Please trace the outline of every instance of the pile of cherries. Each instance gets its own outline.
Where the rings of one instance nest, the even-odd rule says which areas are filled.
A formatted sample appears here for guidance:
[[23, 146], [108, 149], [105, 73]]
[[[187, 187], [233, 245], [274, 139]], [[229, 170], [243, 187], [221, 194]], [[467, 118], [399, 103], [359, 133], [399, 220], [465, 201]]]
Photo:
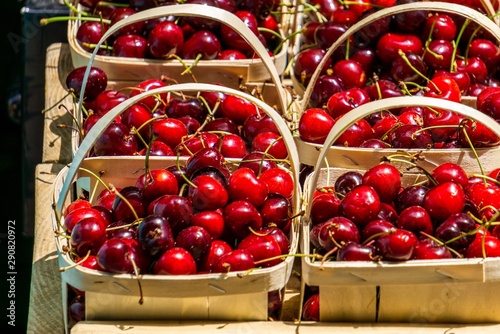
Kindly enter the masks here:
[[[135, 183], [118, 188], [109, 185], [93, 200], [85, 196], [74, 201], [65, 208], [61, 224], [63, 233], [67, 236], [67, 250], [74, 262], [83, 267], [115, 274], [188, 275], [218, 273], [228, 273], [272, 267], [282, 262], [290, 252], [290, 229], [292, 224], [294, 180], [288, 170], [264, 157], [228, 163], [217, 149], [206, 147], [194, 154], [184, 162], [172, 162], [172, 166], [160, 169], [145, 170], [142, 175], [138, 175]], [[275, 312], [281, 301], [279, 291], [271, 291], [269, 295], [269, 310]], [[77, 291], [78, 295], [73, 301], [77, 310], [81, 310], [84, 293]]]
[[[334, 51], [312, 88], [308, 106], [301, 116], [298, 132], [300, 138], [307, 142], [322, 144], [335, 121], [344, 114], [370, 101], [406, 95], [415, 96], [420, 95], [462, 102], [464, 95], [478, 99], [478, 109], [495, 119], [499, 119], [495, 106], [488, 109], [481, 106], [480, 93], [490, 88], [499, 86], [497, 75], [500, 62], [500, 50], [497, 39], [487, 33], [474, 23], [465, 23], [461, 16], [442, 13], [430, 13], [420, 9], [378, 19], [348, 38], [348, 42]], [[416, 106], [412, 108], [395, 109], [357, 121], [335, 144], [349, 147], [442, 148], [470, 147], [470, 143], [464, 143], [459, 132], [469, 131], [470, 123], [461, 123], [464, 118], [445, 110], [432, 110]], [[374, 13], [380, 8], [378, 2], [363, 1], [358, 5], [342, 6], [335, 0], [317, 0], [320, 10], [328, 8], [332, 10], [328, 17], [336, 20], [316, 21], [312, 20], [304, 23], [304, 47], [294, 58], [294, 74], [305, 86], [331, 44], [348, 29], [349, 24]], [[479, 124], [482, 139], [471, 141], [474, 147], [497, 146], [499, 138]], [[393, 6], [411, 2], [415, 0], [386, 1], [382, 6]], [[416, 140], [400, 139], [409, 134]], [[350, 18], [348, 22], [343, 22], [338, 16]], [[457, 131], [460, 123], [461, 130]]]
[[[102, 55], [155, 59], [170, 59], [173, 55], [184, 59], [221, 60], [236, 60], [254, 58], [253, 48], [237, 33], [227, 25], [222, 24], [215, 20], [191, 16], [175, 17], [168, 16], [149, 20], [128, 25], [117, 32], [106, 42], [106, 47], [98, 52]], [[150, 0], [110, 1], [105, 3], [98, 0], [80, 0], [79, 3], [85, 8], [87, 15], [82, 16], [82, 21], [76, 33], [76, 40], [86, 51], [93, 52], [95, 46], [109, 27], [123, 19], [143, 10], [163, 6], [176, 5], [182, 3], [175, 0], [154, 1]], [[275, 15], [279, 7], [279, 3], [272, 0], [189, 0], [181, 2], [187, 4], [199, 4], [221, 8], [232, 13], [242, 20], [259, 39], [272, 55], [279, 47], [282, 41], [279, 28], [279, 16]], [[100, 16], [103, 20], [87, 20], [89, 16], [95, 18]]]
[[[276, 159], [285, 159], [288, 155], [284, 142], [279, 131], [271, 117], [260, 108], [244, 98], [215, 91], [199, 91], [187, 96], [187, 93], [151, 95], [130, 106], [105, 129], [95, 142], [92, 152], [93, 156], [120, 156], [143, 155], [147, 152], [151, 156], [190, 156], [205, 147], [217, 148], [226, 158], [243, 158], [256, 152], [265, 152]], [[129, 98], [150, 90], [167, 86], [169, 81], [156, 78], [146, 79], [129, 88], [121, 90], [107, 89], [107, 78], [105, 73], [95, 66], [91, 69], [84, 94], [80, 92], [85, 66], [70, 71], [66, 81], [68, 88], [72, 88], [76, 95], [84, 100], [83, 106], [87, 113], [82, 124], [82, 137], [110, 110]]]
[[327, 255], [328, 259], [339, 261], [400, 261], [434, 259], [500, 257], [500, 229], [495, 222], [500, 208], [500, 184], [498, 180], [498, 170], [491, 171], [485, 178], [479, 175], [469, 176], [459, 165], [452, 163], [443, 163], [430, 172], [424, 171], [425, 177], [417, 178], [423, 182], [406, 185], [402, 177], [401, 169], [388, 162], [383, 162], [363, 172], [347, 171], [338, 176], [333, 185], [320, 188], [315, 191], [311, 206], [311, 219], [310, 240], [313, 252]]

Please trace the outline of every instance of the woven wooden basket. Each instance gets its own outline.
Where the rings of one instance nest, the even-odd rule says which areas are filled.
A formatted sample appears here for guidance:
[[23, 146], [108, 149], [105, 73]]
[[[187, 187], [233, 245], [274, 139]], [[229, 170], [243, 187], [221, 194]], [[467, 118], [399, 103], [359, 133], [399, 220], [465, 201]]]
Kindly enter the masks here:
[[[437, 323], [456, 322], [465, 323], [496, 322], [500, 321], [500, 314], [495, 306], [486, 300], [495, 300], [500, 282], [500, 262], [498, 258], [477, 259], [415, 260], [397, 263], [388, 261], [372, 262], [358, 261], [350, 262], [342, 261], [320, 262], [304, 257], [302, 261], [303, 289], [306, 285], [320, 287], [321, 321], [402, 322], [422, 322]], [[358, 155], [357, 160], [364, 162], [355, 169], [351, 166], [347, 170], [336, 163], [325, 168], [324, 160], [331, 151], [320, 150], [313, 172], [306, 178], [304, 186], [304, 215], [302, 221], [301, 250], [303, 254], [311, 254], [310, 238], [309, 234], [311, 227], [311, 204], [315, 189], [328, 185], [333, 185], [337, 177], [347, 171], [357, 171], [362, 172], [379, 163], [380, 152], [365, 152], [366, 161]], [[490, 121], [488, 117], [471, 108], [458, 103], [423, 97], [398, 97], [390, 99], [393, 105], [406, 106], [418, 101], [418, 104], [452, 109], [451, 103], [456, 106], [455, 111], [468, 117], [473, 117], [479, 121], [486, 123]], [[368, 104], [357, 113], [348, 113], [335, 124], [325, 142], [326, 147], [332, 144], [344, 130], [359, 118], [379, 109], [375, 105], [382, 106], [383, 102], [379, 100]], [[489, 168], [499, 167], [500, 152], [496, 149], [480, 155], [481, 162], [485, 162]], [[413, 184], [416, 176], [408, 174], [402, 178], [403, 186]], [[448, 161], [456, 162], [451, 154], [447, 160], [442, 154], [434, 163], [440, 163]], [[467, 167], [470, 174], [480, 170], [477, 164], [474, 169], [472, 159]], [[500, 134], [500, 125], [494, 122], [491, 128], [495, 133]], [[424, 165], [430, 172], [434, 165]], [[353, 153], [346, 151], [347, 156]], [[458, 162], [463, 166], [463, 160]], [[405, 171], [400, 165], [401, 171]]]
[[[146, 274], [141, 277], [142, 289], [145, 300], [143, 305], [138, 305], [139, 290], [136, 277], [124, 274], [117, 275], [91, 270], [78, 266], [61, 273], [63, 285], [63, 304], [67, 307], [66, 283], [86, 293], [86, 306], [87, 320], [161, 319], [234, 320], [267, 320], [267, 292], [283, 289], [291, 274], [295, 254], [298, 244], [299, 221], [295, 217], [290, 232], [290, 256], [278, 265], [245, 273], [211, 274], [172, 276]], [[130, 184], [137, 176], [137, 171], [144, 168], [144, 157], [131, 157], [127, 159], [116, 157], [85, 158], [97, 137], [112, 121], [132, 104], [147, 96], [155, 94], [173, 92], [215, 91], [233, 95], [247, 99], [259, 107], [274, 120], [281, 133], [287, 149], [290, 163], [288, 169], [297, 185], [299, 168], [297, 152], [290, 131], [280, 115], [268, 105], [256, 98], [240, 91], [217, 85], [191, 83], [168, 86], [142, 93], [129, 99], [112, 109], [94, 125], [79, 147], [70, 166], [63, 169], [56, 178], [53, 189], [54, 199], [53, 225], [60, 267], [66, 267], [75, 263], [65, 250], [68, 241], [63, 235], [59, 222], [63, 219], [61, 213], [67, 204], [74, 198], [72, 192], [76, 183], [82, 182], [82, 177], [88, 177], [87, 173], [79, 171], [82, 166], [97, 173], [104, 170], [103, 182], [112, 182], [118, 187]], [[174, 158], [150, 157], [151, 168], [160, 168], [178, 163]], [[298, 185], [294, 190], [292, 201], [295, 215], [299, 212], [301, 191]]]
[[[163, 60], [119, 57], [96, 55], [94, 65], [99, 67], [107, 73], [110, 80], [115, 81], [137, 81], [147, 77], [159, 77], [163, 75], [167, 75], [179, 83], [191, 82], [189, 76], [180, 75], [185, 69], [183, 64], [176, 60]], [[259, 58], [234, 61], [214, 60], [201, 60], [192, 70], [193, 74], [202, 82], [219, 82], [225, 85], [232, 86], [241, 79], [245, 82], [260, 82], [270, 79], [269, 73], [263, 63]], [[110, 31], [115, 32], [129, 24], [146, 20], [167, 16], [191, 16], [212, 19], [227, 25], [236, 30], [241, 31], [242, 24], [250, 32], [248, 28], [236, 15], [216, 7], [193, 4], [184, 4], [180, 5], [162, 6], [141, 11], [122, 20], [111, 26], [105, 35], [108, 39], [111, 35]], [[81, 22], [77, 20], [70, 20], [68, 24], [67, 36], [71, 51], [73, 66], [78, 67], [87, 65], [92, 54], [83, 49], [76, 39], [76, 33]], [[285, 40], [279, 52], [271, 58], [280, 75], [284, 71], [287, 61], [288, 41]], [[246, 33], [243, 37], [250, 43], [261, 43], [255, 34]], [[193, 60], [185, 60], [186, 66], [193, 65]], [[284, 39], [286, 33], [281, 29], [280, 34]], [[82, 6], [76, 3], [77, 8], [82, 9]], [[79, 15], [72, 11], [71, 15]], [[284, 24], [288, 26], [287, 19]]]

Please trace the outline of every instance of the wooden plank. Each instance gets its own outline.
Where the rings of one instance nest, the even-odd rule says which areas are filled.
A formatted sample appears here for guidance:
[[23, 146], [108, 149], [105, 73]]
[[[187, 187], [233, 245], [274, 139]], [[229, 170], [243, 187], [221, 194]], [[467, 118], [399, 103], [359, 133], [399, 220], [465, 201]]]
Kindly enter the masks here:
[[190, 334], [222, 334], [231, 333], [260, 334], [264, 333], [283, 334], [348, 334], [352, 333], [359, 334], [371, 334], [375, 333], [392, 334], [441, 334], [445, 333], [464, 334], [496, 334], [500, 332], [500, 325], [496, 324], [471, 325], [449, 324], [431, 325], [421, 324], [387, 323], [372, 324], [364, 323], [324, 323], [304, 322], [299, 324], [292, 322], [169, 322], [142, 322], [125, 321], [121, 322], [82, 322], [73, 327], [71, 334], [98, 334], [105, 333], [112, 334], [116, 333], [123, 334], [177, 333]]
[[[72, 157], [71, 142], [73, 119], [66, 109], [58, 107], [63, 105], [71, 111], [75, 110], [76, 106], [71, 97], [67, 95], [65, 84], [66, 76], [73, 68], [71, 61], [70, 52], [68, 45], [64, 43], [56, 43], [49, 46], [46, 51], [45, 90], [45, 97], [44, 130], [42, 154], [42, 162], [47, 163], [70, 163]], [[59, 125], [67, 125], [67, 128], [60, 128]]]
[[39, 164], [36, 169], [35, 186], [35, 231], [33, 253], [32, 276], [31, 283], [30, 302], [27, 333], [62, 333], [64, 329], [61, 284], [61, 278], [58, 271], [58, 263], [56, 249], [50, 216], [52, 197], [51, 189], [53, 180], [58, 172], [62, 169], [63, 165], [57, 164]]

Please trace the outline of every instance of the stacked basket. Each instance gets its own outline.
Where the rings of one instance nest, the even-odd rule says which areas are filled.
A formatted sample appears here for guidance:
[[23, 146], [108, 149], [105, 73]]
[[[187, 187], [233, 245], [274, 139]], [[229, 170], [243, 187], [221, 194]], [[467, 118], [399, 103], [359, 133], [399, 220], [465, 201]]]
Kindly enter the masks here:
[[[142, 11], [119, 22], [111, 27], [97, 44], [92, 54], [79, 53], [76, 45], [72, 44], [74, 66], [87, 65], [82, 87], [83, 92], [89, 78], [91, 65], [103, 69], [110, 79], [108, 89], [118, 89], [133, 85], [155, 74], [167, 74], [172, 77], [186, 69], [181, 63], [134, 59], [127, 60], [97, 55], [99, 48], [112, 33], [133, 22], [165, 16], [192, 16], [212, 19], [228, 25], [248, 42], [259, 57], [244, 62], [201, 61], [191, 69], [198, 82], [184, 82], [147, 91], [129, 98], [104, 114], [82, 139], [78, 134], [73, 137], [73, 160], [70, 166], [61, 171], [54, 185], [54, 203], [53, 226], [55, 232], [60, 266], [67, 269], [61, 272], [64, 310], [68, 305], [68, 286], [85, 293], [86, 320], [121, 320], [130, 319], [153, 320], [165, 319], [188, 320], [268, 320], [268, 294], [278, 292], [279, 300], [283, 298], [284, 288], [290, 277], [298, 245], [300, 198], [300, 188], [298, 184], [299, 163], [294, 141], [285, 119], [292, 99], [282, 86], [280, 75], [283, 70], [287, 47], [282, 47], [280, 54], [271, 58], [257, 37], [235, 15], [220, 9], [195, 4], [168, 6]], [[109, 185], [120, 188], [135, 184], [139, 171], [185, 166], [189, 157], [91, 156], [92, 148], [99, 136], [128, 108], [146, 98], [160, 94], [170, 96], [197, 96], [201, 92], [210, 92], [239, 98], [251, 103], [258, 112], [269, 117], [280, 134], [278, 141], [284, 146], [288, 156], [277, 160], [278, 166], [290, 176], [295, 186], [290, 191], [290, 224], [286, 229], [290, 247], [276, 265], [259, 267], [246, 271], [175, 276], [144, 274], [115, 274], [76, 266], [68, 240], [69, 235], [63, 226], [65, 208], [82, 194], [97, 194]], [[83, 101], [79, 99], [77, 121], [83, 125]], [[225, 161], [235, 169], [243, 159], [229, 158]], [[69, 26], [70, 43], [74, 38], [75, 22]], [[71, 324], [65, 313], [66, 327]], [[142, 305], [137, 302], [144, 298]], [[257, 91], [255, 96], [249, 92]]]

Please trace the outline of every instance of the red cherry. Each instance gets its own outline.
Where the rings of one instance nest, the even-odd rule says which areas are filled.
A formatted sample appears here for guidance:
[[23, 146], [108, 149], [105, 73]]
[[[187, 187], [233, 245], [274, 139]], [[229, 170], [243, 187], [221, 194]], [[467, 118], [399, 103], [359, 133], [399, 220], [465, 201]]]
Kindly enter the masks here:
[[238, 249], [245, 249], [249, 251], [253, 258], [254, 262], [258, 262], [261, 267], [265, 268], [271, 267], [278, 264], [282, 262], [282, 259], [278, 257], [283, 254], [279, 244], [271, 235], [267, 234], [259, 234], [249, 233], [246, 237], [242, 239], [238, 245]]
[[301, 140], [308, 142], [320, 144], [323, 144], [326, 138], [334, 124], [335, 123], [333, 117], [327, 112], [323, 109], [317, 108], [310, 108], [305, 110], [299, 120], [299, 135]]
[[377, 42], [376, 50], [377, 54], [382, 62], [388, 64], [395, 60], [398, 56], [398, 51], [400, 50], [404, 52], [404, 53], [411, 52], [418, 54], [422, 54], [423, 46], [420, 38], [414, 35], [410, 34], [405, 34], [388, 32], [388, 33], [382, 35]]
[[470, 244], [466, 251], [465, 257], [470, 258], [482, 258], [489, 257], [487, 258], [496, 257], [500, 257], [500, 240], [495, 237], [486, 235], [488, 236], [477, 238]]
[[375, 246], [377, 250], [377, 254], [381, 256], [383, 260], [390, 261], [406, 261], [412, 258], [414, 250], [418, 243], [418, 239], [415, 234], [407, 230], [398, 228], [385, 235], [378, 237], [375, 242]]
[[223, 234], [224, 230], [224, 220], [222, 214], [217, 211], [201, 211], [196, 213], [192, 215], [191, 224], [193, 226], [199, 226], [204, 228], [211, 236], [213, 240], [219, 239]]
[[280, 135], [273, 132], [262, 132], [257, 134], [251, 144], [252, 150], [259, 152], [265, 152], [271, 156], [277, 159], [284, 159], [288, 156], [288, 152], [283, 139]]
[[145, 202], [148, 203], [161, 196], [166, 195], [172, 195], [177, 194], [179, 190], [177, 180], [174, 174], [169, 171], [165, 169], [155, 169], [147, 172], [141, 175], [137, 178], [135, 186], [142, 191], [142, 195]]
[[337, 75], [343, 83], [345, 89], [356, 88], [360, 88], [364, 86], [366, 82], [366, 75], [360, 63], [354, 60], [350, 59], [346, 59], [336, 62], [333, 66], [333, 73]]
[[401, 185], [401, 173], [395, 166], [387, 163], [382, 163], [368, 169], [363, 175], [362, 182], [364, 184], [370, 186], [375, 189], [381, 201], [385, 203], [392, 203], [400, 191]]
[[358, 226], [362, 227], [371, 221], [374, 220], [380, 210], [380, 200], [376, 191], [370, 186], [362, 184], [355, 187], [345, 195], [340, 204], [339, 209], [339, 213], [343, 216], [353, 221]]
[[262, 218], [258, 210], [249, 202], [241, 200], [232, 202], [225, 206], [223, 211], [224, 221], [228, 230], [238, 238], [242, 239], [251, 233], [250, 229], [257, 230], [262, 227]]
[[419, 241], [415, 247], [412, 259], [419, 260], [447, 259], [453, 258], [453, 256], [449, 249], [445, 246], [438, 243], [434, 240], [429, 238], [426, 238]]
[[425, 194], [423, 206], [427, 211], [435, 222], [442, 222], [448, 218], [452, 214], [460, 212], [465, 208], [465, 194], [463, 188], [455, 182], [447, 181], [430, 188]]
[[358, 227], [349, 219], [340, 216], [338, 217], [334, 217], [330, 219], [324, 224], [323, 223], [319, 232], [318, 239], [320, 245], [325, 251], [329, 251], [349, 241], [356, 242], [360, 242], [360, 235]]
[[173, 54], [178, 54], [182, 50], [184, 43], [184, 38], [182, 30], [177, 24], [172, 21], [162, 21], [155, 26], [148, 35], [147, 43], [148, 41], [148, 51], [151, 56], [156, 59], [168, 59]]
[[224, 207], [228, 201], [228, 194], [226, 188], [214, 177], [207, 175], [201, 175], [196, 177], [192, 180], [192, 184], [189, 188], [188, 192], [193, 204], [193, 207], [200, 211], [205, 210], [215, 210]]
[[419, 236], [421, 231], [428, 235], [433, 235], [434, 231], [433, 223], [431, 217], [427, 211], [423, 207], [419, 206], [411, 206], [404, 209], [399, 215], [397, 223], [397, 228], [405, 229], [412, 232], [416, 235]]
[[243, 200], [249, 201], [251, 203], [256, 207], [261, 206], [267, 198], [268, 192], [267, 184], [258, 178], [250, 168], [237, 168], [231, 175], [228, 181], [228, 185], [227, 187], [229, 196], [232, 201]]
[[197, 273], [196, 263], [194, 259], [190, 253], [183, 248], [179, 247], [173, 247], [162, 254], [158, 260], [154, 265], [153, 269], [153, 273], [159, 275], [193, 275]]
[[101, 246], [107, 239], [106, 226], [101, 218], [89, 217], [81, 220], [75, 224], [71, 232], [71, 235], [69, 243], [71, 248], [74, 253], [83, 258], [88, 253], [95, 255]]
[[218, 262], [213, 266], [213, 273], [226, 273], [249, 270], [255, 267], [254, 259], [249, 250], [245, 249], [236, 249], [221, 256]]
[[304, 304], [303, 308], [302, 309], [302, 320], [307, 321], [320, 321], [320, 316], [319, 303], [320, 301], [319, 294], [314, 294], [308, 298]]
[[198, 261], [199, 265], [199, 269], [198, 272], [206, 272], [208, 273], [213, 272], [213, 268], [223, 255], [230, 253], [233, 249], [227, 243], [221, 240], [214, 239], [211, 243], [208, 253], [204, 257]]
[[294, 181], [292, 176], [289, 171], [279, 167], [274, 167], [266, 170], [262, 172], [259, 179], [266, 184], [269, 194], [277, 194], [282, 196], [287, 199], [291, 199], [293, 195], [295, 187]]

